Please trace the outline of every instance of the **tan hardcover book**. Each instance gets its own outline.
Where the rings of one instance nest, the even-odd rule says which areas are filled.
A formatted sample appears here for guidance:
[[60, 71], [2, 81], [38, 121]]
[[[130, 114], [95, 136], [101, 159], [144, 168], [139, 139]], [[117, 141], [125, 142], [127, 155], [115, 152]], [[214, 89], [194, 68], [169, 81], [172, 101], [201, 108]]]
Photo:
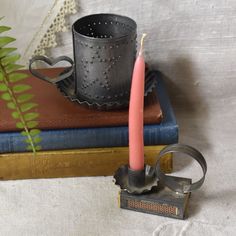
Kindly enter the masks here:
[[[85, 176], [106, 176], [113, 175], [114, 173], [120, 166], [128, 163], [128, 156], [129, 154], [128, 147], [114, 147], [112, 148], [95, 148], [71, 150], [49, 151], [40, 151], [35, 156], [31, 153], [16, 153], [0, 154], [0, 179], [3, 180], [27, 179], [40, 178], [51, 178]], [[145, 164], [154, 165], [157, 160], [157, 155], [164, 146], [144, 146], [145, 156]], [[172, 155], [170, 153], [161, 159], [161, 166], [162, 170], [169, 174], [172, 170]]]

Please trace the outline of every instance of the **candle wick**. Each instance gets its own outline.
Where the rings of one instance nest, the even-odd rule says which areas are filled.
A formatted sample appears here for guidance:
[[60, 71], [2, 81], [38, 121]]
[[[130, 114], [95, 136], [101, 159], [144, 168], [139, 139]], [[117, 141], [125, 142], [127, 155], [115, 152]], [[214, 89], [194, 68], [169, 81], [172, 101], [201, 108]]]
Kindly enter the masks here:
[[139, 54], [140, 57], [143, 53], [143, 48], [144, 38], [145, 38], [147, 34], [145, 33], [143, 33], [141, 39], [141, 44]]

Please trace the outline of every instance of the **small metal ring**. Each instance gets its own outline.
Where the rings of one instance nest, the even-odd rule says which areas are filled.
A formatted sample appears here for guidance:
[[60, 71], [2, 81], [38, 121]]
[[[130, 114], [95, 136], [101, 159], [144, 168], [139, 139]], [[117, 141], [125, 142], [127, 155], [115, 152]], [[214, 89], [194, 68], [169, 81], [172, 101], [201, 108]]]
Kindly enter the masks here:
[[[205, 179], [205, 177], [207, 170], [207, 164], [204, 157], [203, 156], [199, 151], [192, 147], [184, 144], [172, 144], [174, 145], [169, 145], [162, 149], [158, 156], [158, 160], [156, 164], [156, 174], [159, 179], [161, 182], [172, 190], [176, 192], [183, 193], [187, 193], [196, 190], [201, 187]], [[175, 181], [176, 180], [172, 176], [168, 176], [163, 173], [160, 167], [160, 159], [165, 155], [169, 153], [183, 153], [188, 155], [195, 159], [200, 165], [203, 171], [203, 177], [199, 180], [196, 182], [191, 184], [187, 184], [183, 185]]]
[[[49, 58], [44, 56], [36, 56], [29, 60], [29, 70], [31, 73], [31, 74], [40, 79], [48, 82], [54, 84], [67, 78], [71, 76], [74, 70], [74, 63], [72, 59], [66, 56], [61, 56], [54, 59]], [[36, 62], [37, 61], [42, 61], [51, 66], [55, 65], [56, 64], [61, 61], [65, 61], [70, 63], [71, 65], [68, 72], [68, 68], [66, 69], [55, 78], [51, 78], [44, 75], [40, 73], [36, 70], [32, 68], [32, 64]]]

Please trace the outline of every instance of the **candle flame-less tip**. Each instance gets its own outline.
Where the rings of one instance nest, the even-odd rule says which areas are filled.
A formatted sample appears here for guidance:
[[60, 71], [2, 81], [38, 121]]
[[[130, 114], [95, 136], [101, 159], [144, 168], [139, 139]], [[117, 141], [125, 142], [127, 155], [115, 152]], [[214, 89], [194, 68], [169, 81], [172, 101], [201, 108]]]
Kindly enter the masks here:
[[144, 54], [143, 53], [143, 48], [144, 38], [148, 35], [145, 33], [143, 33], [141, 39], [141, 44], [139, 54], [140, 55]]

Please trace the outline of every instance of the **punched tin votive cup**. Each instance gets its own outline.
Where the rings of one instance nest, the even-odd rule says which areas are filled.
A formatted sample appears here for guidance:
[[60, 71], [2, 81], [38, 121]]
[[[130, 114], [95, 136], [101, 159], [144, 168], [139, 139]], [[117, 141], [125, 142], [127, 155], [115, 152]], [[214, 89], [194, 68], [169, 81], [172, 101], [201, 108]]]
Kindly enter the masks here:
[[73, 38], [74, 62], [75, 90], [76, 96], [91, 103], [96, 103], [101, 105], [111, 103], [128, 104], [129, 98], [132, 75], [136, 54], [136, 39], [137, 35], [136, 31], [137, 27], [136, 22], [129, 17], [112, 14], [97, 14], [93, 15], [89, 15], [79, 19], [72, 26]]

